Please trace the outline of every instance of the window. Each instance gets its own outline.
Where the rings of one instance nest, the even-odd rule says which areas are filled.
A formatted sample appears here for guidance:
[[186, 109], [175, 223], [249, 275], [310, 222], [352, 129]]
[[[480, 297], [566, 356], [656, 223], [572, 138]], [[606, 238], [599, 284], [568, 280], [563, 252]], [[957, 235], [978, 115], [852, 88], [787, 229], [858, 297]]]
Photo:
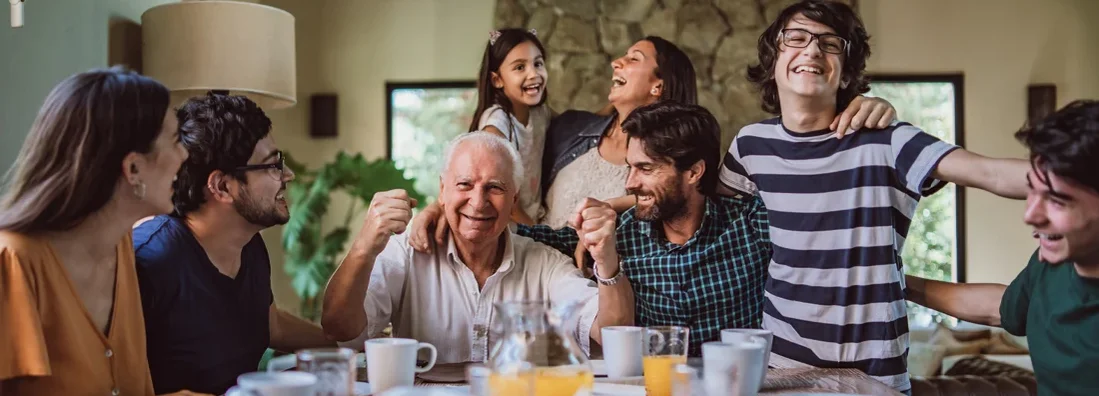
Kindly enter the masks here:
[[[906, 273], [931, 279], [964, 283], [964, 191], [951, 183], [932, 196], [921, 199], [911, 224], [902, 253], [902, 258]], [[866, 95], [887, 99], [897, 110], [897, 120], [910, 123], [924, 131], [944, 141], [963, 146], [963, 77], [959, 75], [879, 75], [871, 77], [870, 92]], [[943, 320], [953, 325], [957, 320], [909, 302], [909, 316], [912, 327], [924, 327]]]
[[394, 160], [397, 167], [404, 170], [406, 177], [416, 178], [415, 188], [429, 198], [429, 202], [435, 200], [438, 195], [440, 169], [445, 145], [455, 136], [468, 130], [476, 104], [477, 95], [474, 81], [455, 82], [386, 83], [388, 145], [387, 150], [388, 158]]

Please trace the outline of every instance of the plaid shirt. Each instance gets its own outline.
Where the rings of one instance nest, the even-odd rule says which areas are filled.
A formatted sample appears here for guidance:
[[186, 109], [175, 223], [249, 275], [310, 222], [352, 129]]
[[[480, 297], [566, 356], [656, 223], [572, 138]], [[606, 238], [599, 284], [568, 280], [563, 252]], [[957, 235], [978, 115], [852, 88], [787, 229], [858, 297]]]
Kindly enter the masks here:
[[[701, 356], [701, 343], [720, 340], [720, 330], [728, 328], [759, 328], [761, 324], [763, 296], [767, 267], [772, 253], [766, 209], [759, 198], [708, 198], [701, 228], [682, 246], [667, 241], [660, 226], [647, 221], [636, 220], [633, 208], [619, 215], [616, 236], [616, 248], [623, 262], [622, 270], [632, 284], [636, 298], [636, 324], [641, 326], [677, 325], [690, 327], [689, 356]], [[572, 258], [579, 239], [575, 230], [568, 228], [554, 230], [547, 225], [526, 226], [520, 225], [518, 233], [553, 247]]]

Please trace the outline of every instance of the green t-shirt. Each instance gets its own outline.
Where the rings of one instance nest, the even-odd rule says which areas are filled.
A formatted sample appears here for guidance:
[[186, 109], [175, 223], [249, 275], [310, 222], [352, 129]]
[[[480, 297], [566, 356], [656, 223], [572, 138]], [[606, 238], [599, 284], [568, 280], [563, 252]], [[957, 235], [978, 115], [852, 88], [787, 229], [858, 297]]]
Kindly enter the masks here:
[[1099, 330], [1099, 279], [1080, 277], [1071, 261], [1054, 265], [1040, 262], [1036, 251], [1027, 266], [1008, 287], [1002, 299], [1000, 310], [1002, 327], [1011, 334], [1027, 337], [1032, 361], [1038, 385], [1038, 395], [1099, 395]]

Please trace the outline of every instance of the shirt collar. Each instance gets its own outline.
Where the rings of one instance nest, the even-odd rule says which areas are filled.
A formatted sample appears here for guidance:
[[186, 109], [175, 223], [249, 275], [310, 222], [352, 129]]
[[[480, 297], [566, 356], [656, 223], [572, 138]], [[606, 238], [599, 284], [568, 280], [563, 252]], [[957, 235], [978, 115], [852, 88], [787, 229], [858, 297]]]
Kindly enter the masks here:
[[611, 115], [607, 116], [597, 122], [590, 125], [579, 132], [579, 136], [586, 137], [598, 137], [603, 135], [606, 131], [611, 122], [615, 119], [615, 115]]
[[[501, 274], [508, 273], [515, 265], [515, 257], [511, 232], [505, 229], [501, 237], [504, 238], [504, 251], [500, 265], [495, 273]], [[446, 257], [452, 265], [460, 265], [465, 266], [461, 259], [454, 240], [454, 232], [448, 232]]]

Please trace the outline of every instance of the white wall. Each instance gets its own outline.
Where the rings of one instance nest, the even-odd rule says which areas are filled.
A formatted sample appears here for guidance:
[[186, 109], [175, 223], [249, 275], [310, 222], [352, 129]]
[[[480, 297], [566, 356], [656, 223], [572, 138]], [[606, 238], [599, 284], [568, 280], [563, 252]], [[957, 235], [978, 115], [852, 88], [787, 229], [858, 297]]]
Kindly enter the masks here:
[[[1099, 15], [1099, 2], [1090, 0], [860, 0], [861, 13], [871, 36], [872, 54], [868, 69], [874, 72], [905, 73], [964, 72], [965, 143], [967, 149], [988, 156], [1024, 158], [1027, 150], [1011, 137], [1023, 124], [1026, 114], [1026, 86], [1031, 83], [1053, 83], [1057, 85], [1059, 107], [1074, 99], [1099, 97], [1099, 80], [1095, 68], [1099, 63], [1099, 30], [1094, 21]], [[1009, 283], [1025, 265], [1036, 246], [1029, 228], [1022, 223], [1023, 202], [1004, 199], [983, 191], [967, 189], [967, 281]]]
[[[368, 160], [386, 155], [385, 81], [475, 79], [487, 34], [492, 25], [494, 0], [262, 0], [263, 4], [274, 6], [292, 13], [296, 20], [298, 84], [298, 105], [289, 109], [268, 112], [273, 121], [276, 143], [296, 158], [316, 167], [332, 159], [338, 151], [361, 152]], [[338, 95], [339, 137], [332, 139], [314, 139], [309, 137], [309, 97], [315, 93], [334, 93]], [[276, 304], [295, 313], [299, 303], [283, 270], [283, 251], [280, 244], [282, 227], [275, 227], [262, 233], [271, 253]], [[333, 197], [328, 225], [342, 220], [347, 202], [341, 195]], [[351, 228], [357, 232], [362, 218], [355, 218]]]

